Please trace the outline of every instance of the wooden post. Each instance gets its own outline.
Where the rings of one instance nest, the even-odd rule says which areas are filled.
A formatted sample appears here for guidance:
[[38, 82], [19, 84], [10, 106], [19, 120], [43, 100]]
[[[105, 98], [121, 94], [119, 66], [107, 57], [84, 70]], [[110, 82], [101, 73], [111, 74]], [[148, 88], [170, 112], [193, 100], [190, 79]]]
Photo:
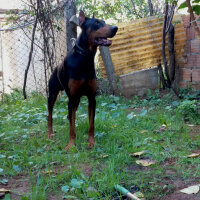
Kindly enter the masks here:
[[99, 47], [101, 55], [101, 56], [103, 60], [105, 68], [106, 68], [106, 72], [108, 79], [111, 89], [112, 93], [115, 95], [119, 95], [119, 90], [118, 90], [116, 78], [114, 72], [114, 68], [111, 57], [109, 50], [109, 48], [107, 47], [101, 46]]

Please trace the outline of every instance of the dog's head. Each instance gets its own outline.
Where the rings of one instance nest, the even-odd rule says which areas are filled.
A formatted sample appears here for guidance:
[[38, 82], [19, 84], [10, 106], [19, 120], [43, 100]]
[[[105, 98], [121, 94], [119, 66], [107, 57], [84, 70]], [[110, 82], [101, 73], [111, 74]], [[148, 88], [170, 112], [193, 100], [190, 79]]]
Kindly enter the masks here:
[[108, 25], [102, 20], [94, 18], [95, 17], [91, 18], [86, 17], [83, 11], [80, 11], [79, 16], [79, 24], [84, 35], [85, 33], [88, 40], [88, 44], [92, 47], [97, 46], [110, 46], [112, 43], [112, 41], [107, 39], [114, 37], [118, 29], [118, 27], [116, 26]]

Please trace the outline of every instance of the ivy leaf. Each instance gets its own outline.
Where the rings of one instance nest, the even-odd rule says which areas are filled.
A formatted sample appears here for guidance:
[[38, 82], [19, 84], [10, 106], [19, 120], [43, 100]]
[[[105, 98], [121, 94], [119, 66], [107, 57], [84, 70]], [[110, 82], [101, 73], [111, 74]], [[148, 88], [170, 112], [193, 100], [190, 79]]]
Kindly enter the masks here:
[[106, 103], [102, 103], [101, 106], [106, 106], [108, 104]]
[[62, 192], [67, 193], [69, 191], [69, 187], [70, 186], [66, 185], [61, 188]]
[[127, 119], [129, 120], [134, 119], [132, 118], [136, 116], [132, 111], [131, 113], [127, 115]]
[[76, 188], [81, 188], [81, 186], [84, 182], [82, 181], [84, 180], [72, 179], [70, 185], [71, 187]]
[[145, 109], [143, 109], [140, 114], [140, 116], [145, 116], [147, 114], [147, 110]]
[[17, 172], [21, 172], [21, 168], [17, 165], [13, 165], [13, 169]]
[[172, 105], [176, 107], [177, 106], [181, 104], [177, 101], [173, 101], [172, 104]]
[[1, 181], [0, 179], [0, 184], [6, 185], [8, 182], [8, 180], [6, 179], [2, 179]]

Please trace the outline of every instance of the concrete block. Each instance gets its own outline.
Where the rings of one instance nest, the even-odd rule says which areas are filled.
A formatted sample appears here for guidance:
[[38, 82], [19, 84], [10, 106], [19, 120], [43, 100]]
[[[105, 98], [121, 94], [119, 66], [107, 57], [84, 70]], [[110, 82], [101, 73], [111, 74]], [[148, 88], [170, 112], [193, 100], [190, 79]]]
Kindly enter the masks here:
[[130, 97], [135, 95], [142, 96], [146, 93], [148, 89], [154, 90], [159, 88], [158, 73], [158, 68], [156, 67], [154, 68], [152, 68], [134, 72], [120, 76], [120, 81], [122, 94], [126, 97]]

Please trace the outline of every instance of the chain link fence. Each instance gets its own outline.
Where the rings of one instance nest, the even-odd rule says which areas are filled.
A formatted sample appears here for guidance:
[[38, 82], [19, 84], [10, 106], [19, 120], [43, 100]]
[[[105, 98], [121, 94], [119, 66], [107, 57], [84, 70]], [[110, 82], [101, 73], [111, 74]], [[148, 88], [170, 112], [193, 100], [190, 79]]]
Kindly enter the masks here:
[[49, 26], [53, 27], [51, 33], [47, 30], [43, 31], [39, 23], [36, 28], [33, 45], [33, 49], [31, 57], [31, 60], [30, 59], [31, 44], [33, 39], [32, 36], [34, 21], [29, 21], [22, 25], [20, 24], [4, 25], [8, 22], [8, 17], [5, 13], [0, 19], [0, 95], [13, 92], [12, 91], [17, 89], [22, 90], [24, 83], [25, 71], [27, 68], [28, 62], [31, 61], [27, 75], [26, 92], [29, 93], [33, 92], [40, 93], [47, 95], [47, 89], [48, 81], [53, 69], [63, 60], [66, 54], [66, 25], [64, 15], [64, 6], [55, 9], [53, 13], [51, 13], [53, 19], [51, 24], [48, 26], [43, 28], [49, 29]]
[[[44, 17], [47, 23], [45, 25], [40, 22], [37, 25], [34, 40], [32, 38], [35, 20], [31, 14], [27, 15], [23, 21], [23, 23], [19, 23], [20, 20], [16, 20], [14, 24], [11, 22], [7, 23], [13, 15], [10, 12], [4, 13], [0, 12], [0, 96], [11, 93], [17, 89], [21, 92], [24, 85], [25, 73], [28, 67], [26, 87], [26, 91], [29, 95], [32, 92], [40, 93], [46, 96], [48, 93], [47, 89], [48, 81], [53, 70], [58, 64], [62, 62], [67, 53], [66, 30], [66, 22], [65, 17], [66, 7], [65, 3], [53, 9], [48, 13]], [[98, 66], [98, 60], [97, 62], [97, 75], [100, 88], [104, 88], [100, 93], [107, 90], [109, 84], [104, 84], [104, 79], [103, 82], [100, 68]], [[23, 10], [15, 10], [14, 15], [17, 15], [19, 19], [23, 18]], [[154, 8], [156, 13], [159, 13], [163, 4]], [[153, 4], [156, 5], [157, 0], [152, 0]], [[33, 44], [33, 49], [31, 53], [31, 47]], [[47, 20], [51, 17], [51, 21]]]

